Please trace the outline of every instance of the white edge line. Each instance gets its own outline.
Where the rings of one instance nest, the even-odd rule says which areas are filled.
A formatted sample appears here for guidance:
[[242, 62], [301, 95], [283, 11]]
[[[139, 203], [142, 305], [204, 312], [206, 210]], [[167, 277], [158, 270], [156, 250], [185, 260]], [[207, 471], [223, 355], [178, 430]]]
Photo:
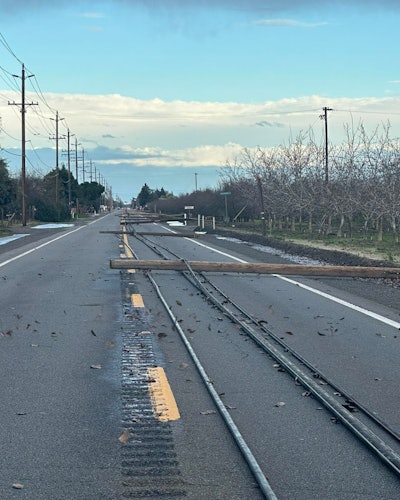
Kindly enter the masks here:
[[17, 260], [54, 242], [63, 238], [84, 228], [90, 225], [99, 221], [101, 219], [97, 219], [87, 224], [62, 234], [62, 235], [58, 236], [55, 238], [40, 245], [20, 254], [16, 256], [1, 263], [0, 264], [0, 268], [5, 266], [10, 263]]
[[324, 292], [315, 289], [302, 283], [283, 276], [274, 274], [273, 276], [275, 276], [285, 281], [296, 285], [304, 289], [328, 299], [339, 304], [354, 310], [379, 321], [400, 330], [400, 323], [368, 310], [354, 304], [348, 302]]
[[[302, 288], [313, 293], [353, 310], [372, 318], [396, 329], [400, 329], [400, 323], [368, 310], [356, 305], [343, 300], [334, 296], [318, 290], [302, 283], [280, 275], [278, 274], [273, 274], [273, 276]], [[191, 239], [185, 238], [187, 240], [191, 242], [225, 256], [241, 263], [248, 263], [248, 261], [243, 260], [227, 253], [223, 252]], [[174, 232], [168, 228], [164, 228]]]

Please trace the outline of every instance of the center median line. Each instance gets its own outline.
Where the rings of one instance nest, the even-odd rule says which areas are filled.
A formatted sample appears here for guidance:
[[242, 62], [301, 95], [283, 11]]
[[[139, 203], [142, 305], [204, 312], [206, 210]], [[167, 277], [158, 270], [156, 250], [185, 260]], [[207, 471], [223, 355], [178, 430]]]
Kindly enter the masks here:
[[149, 390], [153, 406], [153, 410], [156, 417], [160, 421], [171, 421], [180, 419], [180, 414], [171, 388], [164, 370], [162, 367], [150, 367], [147, 372], [148, 374]]

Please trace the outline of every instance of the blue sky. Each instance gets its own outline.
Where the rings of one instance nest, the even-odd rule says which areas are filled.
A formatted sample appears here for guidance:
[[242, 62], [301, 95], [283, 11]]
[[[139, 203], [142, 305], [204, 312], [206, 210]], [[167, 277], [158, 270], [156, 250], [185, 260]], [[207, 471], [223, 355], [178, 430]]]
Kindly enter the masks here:
[[[49, 140], [54, 131], [56, 109], [62, 119], [59, 131], [64, 135], [68, 127], [85, 150], [85, 155], [124, 201], [136, 195], [145, 181], [151, 188], [162, 187], [177, 194], [194, 190], [196, 172], [198, 188], [217, 187], [220, 167], [237, 155], [243, 147], [271, 147], [288, 142], [290, 136], [313, 127], [317, 141], [323, 141], [323, 124], [319, 117], [324, 106], [332, 107], [329, 117], [330, 140], [334, 143], [344, 139], [343, 124], [361, 121], [371, 129], [390, 120], [392, 137], [400, 137], [400, 71], [397, 34], [400, 17], [399, 1], [259, 0], [131, 0], [95, 1], [2, 0], [0, 4], [0, 114], [2, 124], [0, 139], [1, 154], [16, 171], [20, 162], [20, 114], [17, 107], [8, 105], [9, 101], [20, 102], [20, 80], [9, 75], [21, 73], [21, 61], [33, 77], [26, 80], [27, 102], [39, 102], [27, 110], [27, 140], [28, 170], [46, 172], [55, 165], [54, 141]], [[60, 141], [60, 149], [66, 149], [66, 141]]]

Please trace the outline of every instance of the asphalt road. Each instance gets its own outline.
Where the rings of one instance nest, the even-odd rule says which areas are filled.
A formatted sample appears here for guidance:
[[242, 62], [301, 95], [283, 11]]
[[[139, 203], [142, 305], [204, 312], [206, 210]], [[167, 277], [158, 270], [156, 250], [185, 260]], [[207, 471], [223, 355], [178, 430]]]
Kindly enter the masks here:
[[[171, 378], [181, 386], [180, 410], [183, 416], [177, 423], [158, 423], [154, 417], [149, 418], [149, 408], [128, 399], [138, 391], [127, 388], [145, 382], [147, 394], [147, 378], [143, 381], [141, 369], [135, 370], [135, 359], [126, 359], [130, 352], [144, 358], [144, 345], [148, 343], [149, 362], [166, 366], [158, 334], [163, 323], [171, 334], [171, 323], [162, 311], [153, 317], [149, 310], [134, 314], [126, 287], [135, 291], [134, 279], [123, 280], [119, 271], [109, 269], [109, 260], [120, 256], [120, 250], [116, 235], [99, 232], [119, 230], [119, 218], [116, 212], [102, 218], [83, 221], [71, 228], [22, 231], [29, 236], [0, 246], [0, 380], [0, 499], [59, 500], [90, 500], [132, 498], [146, 494], [146, 498], [181, 498], [179, 491], [186, 498], [261, 498], [253, 478], [221, 421], [208, 413], [212, 403], [194, 368], [187, 363], [187, 353], [182, 345], [176, 343], [169, 369]], [[130, 421], [136, 425], [127, 442], [119, 441]]]
[[[111, 215], [103, 219], [61, 230], [30, 230], [31, 235], [12, 244], [13, 249], [3, 248], [0, 257], [0, 294], [1, 298], [0, 339], [0, 371], [2, 383], [0, 387], [1, 424], [0, 429], [0, 495], [1, 499], [22, 498], [36, 499], [99, 498], [118, 498], [121, 482], [116, 471], [118, 467], [118, 437], [120, 431], [118, 417], [118, 393], [119, 373], [116, 324], [120, 301], [118, 273], [108, 270], [108, 256], [117, 254], [118, 249], [112, 240], [99, 234], [99, 229], [110, 222], [115, 228], [116, 218]], [[23, 490], [13, 489], [12, 484], [23, 484]], [[92, 369], [91, 365], [101, 365], [101, 369]]]
[[[262, 497], [252, 476], [202, 384], [193, 363], [147, 278], [142, 273], [130, 274], [109, 269], [109, 260], [123, 253], [116, 236], [99, 232], [119, 229], [119, 219], [116, 212], [102, 218], [81, 222], [71, 228], [38, 231], [0, 248], [0, 416], [0, 499], [76, 500], [138, 498], [147, 493], [147, 498], [173, 498], [251, 500]], [[301, 394], [305, 391], [277, 369], [272, 360], [190, 288], [186, 280], [174, 272], [152, 272], [154, 276], [236, 422], [280, 499], [398, 499], [399, 480], [342, 426], [334, 424], [318, 402]], [[400, 355], [396, 328], [378, 318], [398, 321], [400, 312], [395, 293], [388, 294], [393, 300], [386, 304], [380, 289], [356, 280], [309, 279], [216, 274], [213, 279], [255, 316], [268, 322], [269, 327], [344, 385], [350, 384], [360, 399], [374, 408], [399, 430], [398, 360]], [[209, 236], [198, 242], [177, 238], [151, 238], [189, 260], [231, 261], [235, 259], [278, 262], [281, 258], [236, 242]], [[180, 419], [162, 424], [154, 418], [148, 393], [147, 366], [163, 366], [180, 411]], [[130, 240], [140, 258], [154, 258], [154, 254], [136, 240]], [[137, 310], [131, 303], [131, 294], [141, 294], [145, 306]], [[376, 319], [354, 308], [381, 315]], [[346, 303], [338, 304], [329, 296], [342, 298]], [[145, 226], [158, 232], [161, 226]], [[119, 439], [128, 430], [126, 442]]]
[[[357, 499], [398, 499], [399, 480], [377, 460], [341, 426], [333, 423], [330, 415], [321, 409], [317, 401], [302, 396], [304, 389], [294, 385], [291, 379], [274, 368], [274, 362], [267, 357], [232, 325], [226, 324], [218, 311], [214, 311], [188, 287], [188, 283], [173, 273], [152, 271], [153, 275], [194, 346], [218, 392], [223, 393], [226, 402], [255, 453], [279, 498], [308, 499]], [[257, 318], [266, 322], [270, 329], [363, 403], [373, 409], [399, 432], [400, 425], [398, 414], [399, 392], [398, 362], [400, 351], [398, 334], [399, 302], [383, 306], [379, 292], [381, 284], [376, 289], [376, 301], [372, 300], [372, 284], [367, 299], [363, 281], [349, 280], [286, 278], [275, 276], [231, 275], [217, 273], [211, 277], [227, 294]], [[235, 260], [279, 262], [283, 258], [270, 255], [267, 259], [264, 252], [234, 241], [221, 240], [211, 235], [198, 240], [154, 236], [151, 240], [171, 249], [187, 260], [205, 260], [227, 262]], [[139, 258], [152, 259], [155, 255], [137, 241], [134, 245]], [[148, 291], [148, 302], [153, 309], [158, 307]], [[160, 231], [160, 226], [147, 226], [146, 230]], [[284, 406], [276, 408], [277, 402], [285, 402]]]

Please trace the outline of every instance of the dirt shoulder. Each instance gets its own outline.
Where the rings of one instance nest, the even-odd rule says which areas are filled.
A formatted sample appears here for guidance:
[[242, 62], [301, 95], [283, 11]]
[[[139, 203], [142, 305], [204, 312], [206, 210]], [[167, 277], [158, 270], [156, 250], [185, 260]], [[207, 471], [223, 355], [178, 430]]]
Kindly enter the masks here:
[[269, 237], [247, 232], [243, 232], [239, 230], [234, 230], [227, 228], [217, 228], [213, 233], [235, 238], [254, 243], [267, 246], [281, 250], [287, 253], [309, 258], [334, 265], [350, 266], [383, 267], [396, 267], [399, 265], [387, 261], [361, 255], [338, 249], [327, 249], [310, 242], [294, 243], [294, 242], [278, 240]]

